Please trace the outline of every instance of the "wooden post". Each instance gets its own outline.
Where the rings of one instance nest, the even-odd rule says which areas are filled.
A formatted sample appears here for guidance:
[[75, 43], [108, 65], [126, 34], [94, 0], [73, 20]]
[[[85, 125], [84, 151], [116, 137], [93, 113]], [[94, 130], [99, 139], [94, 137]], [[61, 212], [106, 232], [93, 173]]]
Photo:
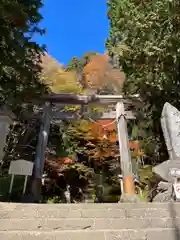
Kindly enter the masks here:
[[123, 101], [119, 102], [118, 102], [116, 106], [116, 115], [118, 134], [119, 145], [120, 157], [120, 163], [122, 171], [124, 183], [124, 194], [128, 194], [135, 195], [135, 188], [133, 180], [132, 164], [131, 160], [131, 156], [129, 148], [129, 142], [128, 138], [127, 125], [125, 117], [125, 115], [124, 104]]
[[36, 156], [34, 166], [33, 179], [31, 188], [32, 194], [32, 201], [38, 202], [41, 198], [41, 194], [42, 176], [44, 168], [45, 156], [46, 146], [47, 148], [48, 137], [51, 119], [50, 118], [51, 109], [51, 105], [48, 101], [47, 103], [46, 101], [43, 113], [42, 121], [39, 134], [38, 142], [36, 150]]

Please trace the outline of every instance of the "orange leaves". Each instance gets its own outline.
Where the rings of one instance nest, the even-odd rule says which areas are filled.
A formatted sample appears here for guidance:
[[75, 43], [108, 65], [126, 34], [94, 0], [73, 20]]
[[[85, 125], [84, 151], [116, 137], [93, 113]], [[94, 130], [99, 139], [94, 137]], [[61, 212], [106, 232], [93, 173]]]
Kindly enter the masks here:
[[85, 83], [89, 88], [102, 90], [105, 88], [110, 88], [115, 92], [121, 92], [124, 82], [124, 78], [125, 80], [124, 74], [118, 70], [113, 68], [109, 62], [108, 60], [108, 56], [106, 53], [103, 55], [98, 54], [91, 56], [90, 62], [85, 66], [83, 71]]
[[[89, 123], [88, 129], [87, 139], [89, 139], [89, 141], [87, 145], [87, 152], [91, 159], [102, 161], [108, 159], [116, 159], [116, 158], [119, 154], [119, 148], [116, 142], [118, 142], [118, 138], [117, 133], [116, 124], [114, 121], [110, 120], [99, 120], [99, 121], [91, 123]], [[137, 141], [130, 141], [129, 144], [129, 148], [138, 156], [139, 156], [143, 155], [143, 151], [142, 153], [140, 149], [139, 142]]]
[[100, 86], [102, 79], [103, 77], [104, 79], [105, 74], [108, 69], [109, 65], [108, 66], [107, 58], [99, 54], [97, 54], [93, 56], [92, 55], [91, 60], [84, 68], [85, 82], [91, 87], [95, 87]]
[[[108, 55], [105, 53], [104, 55], [98, 54], [93, 54], [89, 56], [90, 61], [82, 70], [83, 77], [85, 85], [85, 87], [101, 92], [102, 91], [107, 91], [112, 93], [110, 94], [121, 92], [124, 82], [125, 77], [123, 73], [119, 70], [112, 67], [108, 60]], [[77, 93], [82, 93], [83, 87], [79, 81], [76, 70], [68, 71], [54, 59], [47, 54], [42, 57], [42, 65], [43, 69], [42, 74], [42, 78], [44, 82], [48, 84], [53, 92], [58, 93], [56, 92]]]
[[94, 146], [90, 147], [92, 148], [87, 148], [86, 153], [88, 154], [89, 158], [93, 160], [102, 162], [103, 161], [108, 161], [114, 159], [115, 159], [119, 152], [118, 147], [115, 143], [110, 142], [109, 139], [103, 139], [95, 142]]
[[110, 141], [111, 137], [117, 136], [116, 135], [116, 127], [113, 121], [111, 120], [100, 120], [96, 122], [90, 124], [91, 134], [97, 139], [101, 140], [105, 139], [109, 139]]
[[[89, 123], [89, 130], [88, 134], [89, 138], [89, 141], [86, 146], [87, 147], [86, 152], [86, 154], [88, 154], [90, 158], [91, 159], [102, 162], [102, 161], [106, 161], [108, 159], [114, 159], [116, 156], [118, 152], [118, 148], [116, 144], [113, 142], [111, 142], [111, 138], [116, 135], [114, 125], [115, 124], [110, 124], [113, 122], [109, 120], [107, 125], [107, 121], [97, 121], [98, 122]], [[113, 125], [113, 126], [108, 128], [108, 126], [110, 126]]]
[[61, 173], [63, 170], [67, 168], [67, 166], [65, 164], [73, 163], [73, 160], [71, 158], [65, 157], [59, 158], [61, 157], [53, 157], [49, 155], [47, 155], [45, 161], [45, 169], [48, 169], [57, 174]]

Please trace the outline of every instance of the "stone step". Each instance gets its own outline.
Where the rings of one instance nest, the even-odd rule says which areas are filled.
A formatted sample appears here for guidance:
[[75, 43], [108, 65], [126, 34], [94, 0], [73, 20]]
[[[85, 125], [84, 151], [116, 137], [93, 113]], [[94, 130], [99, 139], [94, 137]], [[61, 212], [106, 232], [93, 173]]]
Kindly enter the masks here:
[[133, 209], [140, 208], [144, 209], [145, 208], [150, 208], [152, 209], [157, 208], [161, 208], [166, 209], [173, 206], [174, 207], [180, 207], [180, 202], [158, 203], [159, 202], [149, 203], [144, 202], [140, 203], [87, 203], [67, 204], [32, 204], [24, 203], [26, 204], [20, 203], [14, 203], [0, 202], [0, 210], [11, 210], [23, 208], [24, 209], [34, 208], [45, 209], [49, 208], [54, 209], [106, 209], [104, 208], [113, 209], [125, 209], [129, 208]]
[[164, 240], [180, 240], [180, 203], [158, 203], [128, 204], [124, 203], [114, 204], [27, 204], [5, 203], [0, 203], [0, 240], [54, 240], [58, 239], [69, 240], [93, 240], [91, 239], [100, 240], [159, 240], [160, 238]]
[[172, 204], [157, 203], [143, 204], [127, 204], [123, 203], [115, 204], [28, 204], [0, 203], [0, 219], [33, 219], [43, 218], [47, 219], [64, 218], [134, 218], [132, 217], [145, 218], [149, 217], [154, 218], [163, 218], [180, 217], [180, 203]]
[[179, 240], [179, 234], [175, 228], [174, 229], [168, 228], [170, 229], [157, 228], [155, 229], [133, 230], [127, 229], [129, 230], [115, 230], [91, 231], [87, 230], [81, 231], [83, 230], [77, 231], [60, 231], [42, 232], [38, 231], [34, 232], [12, 231], [4, 232], [0, 231], [0, 239], [3, 240], [61, 240], [59, 239], [66, 240], [93, 240], [91, 239], [98, 240], [157, 240], [161, 239], [166, 240]]
[[62, 231], [67, 230], [65, 231], [72, 230], [110, 230], [115, 229], [119, 230], [128, 229], [137, 229], [164, 228], [174, 228], [174, 226], [180, 226], [180, 218], [174, 218], [176, 219], [168, 218], [137, 218], [132, 218], [104, 218], [90, 218], [84, 219], [80, 218], [74, 219], [46, 219], [0, 219], [0, 231], [40, 231], [38, 232], [45, 231]]

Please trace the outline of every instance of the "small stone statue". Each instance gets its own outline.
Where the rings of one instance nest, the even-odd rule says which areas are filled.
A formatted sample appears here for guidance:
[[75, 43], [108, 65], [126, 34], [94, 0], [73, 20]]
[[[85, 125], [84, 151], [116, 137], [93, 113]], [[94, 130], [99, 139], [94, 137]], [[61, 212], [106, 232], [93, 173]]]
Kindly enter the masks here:
[[66, 199], [66, 203], [71, 203], [71, 198], [70, 187], [68, 184], [66, 190], [64, 193]]

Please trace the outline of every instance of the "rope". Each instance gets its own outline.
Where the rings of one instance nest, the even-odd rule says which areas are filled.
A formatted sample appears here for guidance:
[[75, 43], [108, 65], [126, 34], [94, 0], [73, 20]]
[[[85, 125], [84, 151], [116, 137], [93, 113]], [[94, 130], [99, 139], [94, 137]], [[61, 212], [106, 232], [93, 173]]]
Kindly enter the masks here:
[[103, 127], [104, 128], [109, 126], [115, 123], [116, 121], [116, 119], [115, 119], [111, 122], [107, 124], [104, 125], [100, 124], [96, 121], [92, 119], [89, 117], [88, 118], [89, 120], [94, 123], [97, 123]]
[[122, 116], [126, 119], [126, 115], [124, 114], [120, 114], [117, 120], [117, 123]]
[[[107, 127], [115, 123], [116, 121], [117, 123], [122, 116], [125, 118], [126, 118], [126, 115], [125, 114], [121, 114], [118, 118], [119, 119], [115, 119], [111, 122], [105, 125], [99, 124], [100, 125], [105, 128], [106, 127]], [[97, 123], [97, 122], [89, 117], [87, 118], [92, 122]]]
[[[103, 125], [92, 119], [93, 118], [88, 117], [88, 121], [89, 120], [93, 123], [97, 123], [103, 127], [104, 128], [105, 128], [115, 123], [116, 121], [117, 123], [122, 116], [125, 118], [126, 118], [126, 115], [125, 114], [121, 114], [118, 118], [119, 119], [115, 119], [111, 122], [107, 124]], [[56, 123], [56, 121], [52, 119], [52, 117], [47, 113], [45, 113], [50, 119], [53, 123]], [[78, 113], [79, 117], [81, 117], [80, 113], [79, 115]]]

